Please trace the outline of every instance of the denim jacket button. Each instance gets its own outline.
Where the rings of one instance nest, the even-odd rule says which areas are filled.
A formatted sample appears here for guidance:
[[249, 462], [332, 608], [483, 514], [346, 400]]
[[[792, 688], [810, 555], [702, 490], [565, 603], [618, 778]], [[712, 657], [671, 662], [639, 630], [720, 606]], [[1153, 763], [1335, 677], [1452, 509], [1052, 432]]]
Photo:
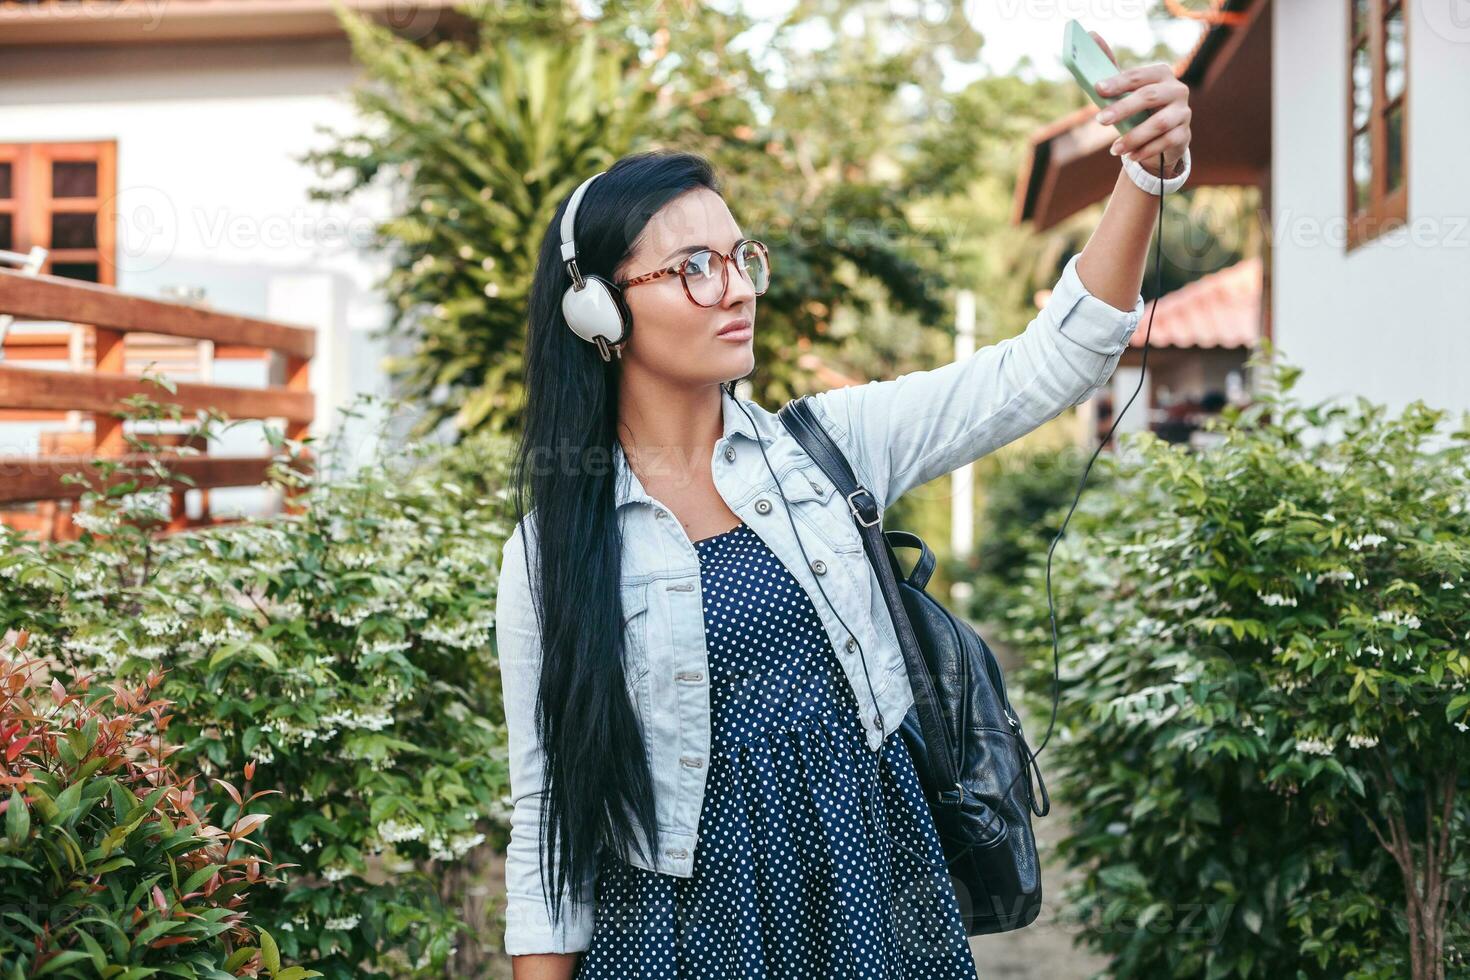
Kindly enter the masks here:
[[846, 648], [849, 652], [857, 648], [857, 643], [854, 637], [849, 637], [846, 642]]
[[765, 514], [769, 512], [771, 508], [770, 500], [762, 498], [756, 502], [755, 507], [756, 511], [761, 514]]
[[724, 454], [724, 458], [728, 461], [732, 462], [735, 460], [736, 456], [735, 450], [731, 447], [726, 447]]
[[811, 564], [812, 569], [816, 574], [821, 575], [825, 573], [827, 567], [824, 561], [820, 559], [816, 559]]

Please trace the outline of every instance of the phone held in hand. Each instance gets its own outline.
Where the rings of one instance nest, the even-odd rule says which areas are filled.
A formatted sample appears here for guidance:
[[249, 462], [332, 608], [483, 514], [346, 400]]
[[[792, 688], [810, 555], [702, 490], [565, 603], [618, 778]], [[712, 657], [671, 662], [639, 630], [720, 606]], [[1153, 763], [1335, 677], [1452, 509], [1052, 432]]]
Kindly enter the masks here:
[[[1063, 62], [1079, 85], [1100, 109], [1118, 101], [1122, 96], [1106, 97], [1099, 94], [1095, 85], [1100, 81], [1118, 74], [1119, 69], [1091, 35], [1075, 18], [1067, 22], [1064, 38]], [[1126, 133], [1147, 119], [1150, 113], [1142, 110], [1124, 119], [1117, 120], [1114, 124], [1121, 133]]]

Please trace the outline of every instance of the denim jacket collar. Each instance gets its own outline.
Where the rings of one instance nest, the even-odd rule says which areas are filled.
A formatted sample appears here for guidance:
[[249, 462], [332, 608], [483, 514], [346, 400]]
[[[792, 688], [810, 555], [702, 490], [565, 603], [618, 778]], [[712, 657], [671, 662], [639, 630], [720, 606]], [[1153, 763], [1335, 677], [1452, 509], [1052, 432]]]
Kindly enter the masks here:
[[[768, 432], [760, 431], [751, 418], [758, 415], [760, 409], [749, 402], [745, 403], [745, 411], [737, 402], [735, 397], [722, 391], [721, 397], [723, 429], [723, 439], [728, 441], [735, 432], [769, 446], [773, 436]], [[615, 473], [616, 500], [615, 507], [620, 509], [625, 504], [636, 501], [647, 501], [651, 500], [643, 485], [627, 462], [621, 442], [615, 439], [613, 449]], [[751, 416], [747, 416], [746, 411], [751, 411]]]

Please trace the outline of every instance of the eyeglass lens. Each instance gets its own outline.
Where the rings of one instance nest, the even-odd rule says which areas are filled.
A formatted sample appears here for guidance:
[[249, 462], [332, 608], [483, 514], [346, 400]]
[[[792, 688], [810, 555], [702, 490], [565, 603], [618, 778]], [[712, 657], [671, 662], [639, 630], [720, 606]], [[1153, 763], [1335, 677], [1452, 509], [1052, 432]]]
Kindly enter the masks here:
[[[712, 250], [705, 250], [690, 256], [683, 268], [683, 277], [690, 294], [696, 303], [705, 306], [713, 306], [722, 300], [726, 289], [726, 259]], [[769, 265], [765, 250], [756, 242], [748, 241], [741, 244], [736, 254], [737, 267], [744, 273], [757, 295], [762, 295], [769, 284]]]

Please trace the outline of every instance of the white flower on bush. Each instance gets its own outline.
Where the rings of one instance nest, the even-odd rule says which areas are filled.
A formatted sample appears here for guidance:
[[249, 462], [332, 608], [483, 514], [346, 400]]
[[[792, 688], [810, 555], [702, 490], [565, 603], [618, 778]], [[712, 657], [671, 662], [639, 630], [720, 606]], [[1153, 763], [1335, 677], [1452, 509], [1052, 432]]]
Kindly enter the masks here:
[[199, 642], [207, 647], [232, 641], [254, 639], [254, 634], [244, 628], [234, 619], [225, 619], [218, 630], [202, 629], [199, 633]]
[[1287, 596], [1273, 593], [1269, 594], [1258, 593], [1258, 597], [1266, 606], [1289, 606], [1294, 607], [1299, 604], [1295, 596]]
[[1379, 740], [1376, 736], [1372, 736], [1355, 734], [1350, 734], [1347, 739], [1348, 743], [1351, 747], [1360, 749], [1372, 747], [1377, 745]]
[[1396, 625], [1401, 625], [1416, 630], [1421, 624], [1419, 618], [1411, 613], [1406, 613], [1395, 610], [1383, 610], [1376, 615], [1378, 620]]
[[426, 829], [421, 825], [416, 823], [403, 823], [390, 819], [379, 823], [377, 827], [377, 833], [383, 841], [394, 843], [404, 841], [422, 839]]
[[1181, 708], [1177, 702], [1162, 704], [1166, 696], [1182, 689], [1182, 684], [1169, 683], [1149, 686], [1109, 701], [1110, 706], [1116, 709], [1116, 715], [1121, 723], [1156, 728], [1176, 715]]
[[351, 874], [352, 870], [348, 867], [341, 865], [333, 865], [321, 869], [321, 875], [326, 881], [335, 882], [340, 880]]
[[1331, 756], [1336, 743], [1315, 738], [1297, 739], [1295, 746], [1298, 751], [1308, 755]]
[[493, 619], [487, 615], [476, 619], [463, 621], [450, 627], [444, 627], [436, 623], [430, 623], [422, 630], [422, 635], [425, 640], [461, 649], [470, 650], [481, 649], [490, 643], [490, 631], [493, 626]]
[[1332, 570], [1318, 575], [1318, 581], [1343, 581], [1345, 582], [1354, 580], [1356, 576], [1352, 571], [1345, 568]]
[[111, 532], [117, 529], [121, 523], [118, 516], [114, 514], [102, 514], [90, 509], [84, 509], [73, 514], [71, 519], [74, 524], [94, 534]]
[[394, 640], [384, 637], [365, 645], [360, 648], [362, 653], [370, 655], [383, 655], [407, 651], [412, 647], [412, 639]]
[[66, 639], [63, 644], [64, 649], [81, 657], [118, 657], [118, 652], [116, 648], [116, 638], [113, 633], [89, 635], [83, 634], [74, 634]]
[[355, 914], [346, 916], [329, 918], [324, 921], [323, 928], [329, 931], [348, 931], [356, 928], [360, 921], [360, 915]]
[[177, 616], [166, 616], [149, 613], [139, 617], [138, 622], [141, 627], [148, 635], [156, 637], [173, 635], [179, 632], [185, 625], [185, 620]]
[[481, 833], [460, 832], [447, 841], [442, 835], [436, 835], [428, 841], [431, 857], [440, 860], [451, 860], [459, 857], [485, 840], [485, 835]]
[[1456, 586], [1451, 582], [1446, 580], [1446, 581], [1441, 582], [1440, 588], [1443, 590], [1453, 590]]
[[298, 743], [303, 746], [310, 746], [319, 741], [326, 741], [338, 735], [338, 730], [334, 725], [322, 729], [300, 726], [285, 718], [276, 718], [259, 726], [262, 732], [275, 734], [280, 741], [287, 743]]
[[335, 727], [360, 730], [379, 731], [392, 726], [394, 722], [393, 716], [385, 709], [370, 713], [361, 713], [352, 709], [344, 709], [322, 716], [322, 722]]
[[1347, 542], [1348, 547], [1354, 551], [1359, 551], [1366, 547], [1371, 547], [1385, 542], [1387, 538], [1381, 535], [1374, 533], [1370, 533]]

